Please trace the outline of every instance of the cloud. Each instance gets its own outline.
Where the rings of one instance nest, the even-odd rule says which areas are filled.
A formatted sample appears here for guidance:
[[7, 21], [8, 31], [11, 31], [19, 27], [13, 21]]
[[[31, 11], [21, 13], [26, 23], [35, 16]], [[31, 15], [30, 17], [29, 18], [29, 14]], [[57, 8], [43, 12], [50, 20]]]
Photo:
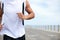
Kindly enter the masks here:
[[[25, 20], [25, 25], [57, 25], [57, 24], [60, 24], [60, 18], [59, 18], [60, 17], [59, 15], [60, 15], [59, 13], [59, 11], [57, 11], [58, 10], [58, 6], [56, 6], [58, 3], [56, 2], [56, 0], [52, 0], [52, 1], [55, 1], [54, 3], [53, 2], [51, 2], [51, 4], [50, 3], [48, 3], [50, 0], [46, 2], [46, 4], [47, 6], [44, 7], [42, 7], [43, 5], [38, 5], [38, 3], [40, 3], [41, 2], [41, 3], [44, 3], [44, 0], [39, 0], [37, 1], [37, 0], [35, 1], [35, 0], [32, 0], [30, 2], [31, 3], [31, 7], [35, 13], [35, 18], [31, 20], [29, 20], [27, 21]], [[56, 3], [54, 4], [54, 3]], [[42, 2], [41, 1], [42, 1]], [[33, 3], [34, 2], [34, 3]], [[55, 4], [56, 4], [56, 5]], [[48, 7], [47, 7], [48, 6]]]

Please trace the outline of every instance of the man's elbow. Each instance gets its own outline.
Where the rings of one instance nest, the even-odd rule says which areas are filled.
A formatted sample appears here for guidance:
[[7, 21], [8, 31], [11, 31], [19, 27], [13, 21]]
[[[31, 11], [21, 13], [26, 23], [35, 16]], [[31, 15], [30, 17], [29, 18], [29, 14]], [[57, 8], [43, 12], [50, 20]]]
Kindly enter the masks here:
[[34, 12], [32, 18], [35, 18], [35, 15]]
[[31, 19], [35, 18], [35, 14], [33, 13], [32, 12]]

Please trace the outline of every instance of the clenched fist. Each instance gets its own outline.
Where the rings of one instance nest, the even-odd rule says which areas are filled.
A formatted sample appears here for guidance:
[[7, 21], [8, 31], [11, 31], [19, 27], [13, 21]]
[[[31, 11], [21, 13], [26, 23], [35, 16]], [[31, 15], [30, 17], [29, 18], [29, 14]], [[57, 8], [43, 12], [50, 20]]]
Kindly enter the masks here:
[[28, 18], [24, 15], [22, 14], [24, 13], [17, 13], [18, 17], [23, 20], [26, 19]]

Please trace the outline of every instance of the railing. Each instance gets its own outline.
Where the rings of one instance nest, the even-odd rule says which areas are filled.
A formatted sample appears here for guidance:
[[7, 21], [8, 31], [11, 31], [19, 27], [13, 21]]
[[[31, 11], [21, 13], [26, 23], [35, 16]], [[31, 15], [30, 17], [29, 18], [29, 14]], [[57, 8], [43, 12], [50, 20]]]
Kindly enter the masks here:
[[60, 25], [40, 25], [40, 29], [46, 31], [56, 32], [60, 33]]

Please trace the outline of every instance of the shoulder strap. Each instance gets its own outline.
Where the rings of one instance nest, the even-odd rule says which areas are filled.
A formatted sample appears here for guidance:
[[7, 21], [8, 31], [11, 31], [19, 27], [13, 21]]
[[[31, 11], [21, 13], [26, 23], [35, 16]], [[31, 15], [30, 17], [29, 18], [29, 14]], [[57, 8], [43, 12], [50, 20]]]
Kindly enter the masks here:
[[24, 15], [24, 1], [22, 5], [22, 11]]
[[[23, 1], [22, 8], [22, 12], [24, 15], [24, 3]], [[24, 25], [24, 20], [22, 20], [22, 24]]]

